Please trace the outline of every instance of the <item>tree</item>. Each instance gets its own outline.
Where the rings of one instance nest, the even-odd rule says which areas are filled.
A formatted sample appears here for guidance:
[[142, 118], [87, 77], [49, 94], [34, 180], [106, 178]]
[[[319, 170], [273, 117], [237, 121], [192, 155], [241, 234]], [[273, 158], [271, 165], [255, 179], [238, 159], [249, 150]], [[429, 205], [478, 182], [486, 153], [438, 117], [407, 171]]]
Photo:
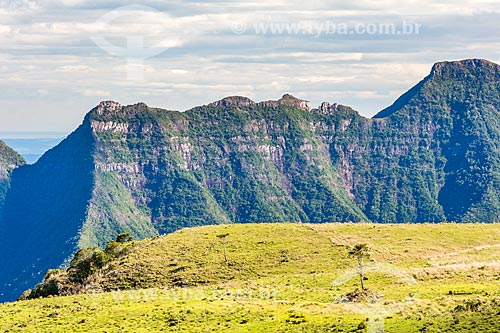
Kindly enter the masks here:
[[357, 244], [349, 251], [348, 256], [350, 258], [356, 258], [358, 263], [358, 273], [360, 277], [361, 286], [362, 290], [365, 290], [364, 284], [363, 259], [367, 259], [370, 258], [369, 249], [368, 245], [366, 244]]
[[226, 263], [228, 261], [226, 253], [226, 243], [225, 241], [227, 236], [229, 236], [229, 234], [227, 233], [223, 234], [221, 234], [217, 235], [217, 238], [221, 239], [223, 247], [224, 255], [224, 259]]

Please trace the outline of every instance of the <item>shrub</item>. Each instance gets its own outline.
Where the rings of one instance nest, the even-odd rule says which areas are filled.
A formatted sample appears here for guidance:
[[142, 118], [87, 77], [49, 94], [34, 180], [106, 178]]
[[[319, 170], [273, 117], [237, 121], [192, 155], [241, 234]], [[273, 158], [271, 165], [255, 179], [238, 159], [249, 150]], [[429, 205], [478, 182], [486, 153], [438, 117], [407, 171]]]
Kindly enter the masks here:
[[129, 233], [122, 233], [118, 235], [117, 234], [116, 241], [118, 243], [126, 243], [132, 241], [133, 238], [132, 237]]
[[94, 247], [95, 248], [88, 248], [80, 250], [76, 253], [74, 258], [71, 262], [68, 271], [69, 276], [72, 281], [81, 283], [87, 278], [108, 263], [112, 258], [109, 254], [102, 250], [98, 248]]

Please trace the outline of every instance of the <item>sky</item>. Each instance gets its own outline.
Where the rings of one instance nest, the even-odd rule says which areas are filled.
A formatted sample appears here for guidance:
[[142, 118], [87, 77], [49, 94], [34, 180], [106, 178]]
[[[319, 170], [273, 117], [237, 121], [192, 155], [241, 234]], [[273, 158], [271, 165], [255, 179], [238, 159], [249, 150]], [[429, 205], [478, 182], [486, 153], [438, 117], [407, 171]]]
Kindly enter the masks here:
[[388, 0], [371, 1], [319, 0], [235, 1], [229, 0], [147, 1], [137, 2], [114, 0], [93, 1], [81, 0], [0, 0], [0, 131], [71, 131], [80, 124], [85, 114], [102, 100], [114, 100], [124, 104], [143, 102], [151, 106], [181, 111], [234, 95], [244, 95], [256, 101], [279, 99], [285, 92], [319, 105], [324, 101], [352, 106], [366, 117], [371, 117], [427, 75], [435, 61], [481, 58], [500, 63], [500, 1]]

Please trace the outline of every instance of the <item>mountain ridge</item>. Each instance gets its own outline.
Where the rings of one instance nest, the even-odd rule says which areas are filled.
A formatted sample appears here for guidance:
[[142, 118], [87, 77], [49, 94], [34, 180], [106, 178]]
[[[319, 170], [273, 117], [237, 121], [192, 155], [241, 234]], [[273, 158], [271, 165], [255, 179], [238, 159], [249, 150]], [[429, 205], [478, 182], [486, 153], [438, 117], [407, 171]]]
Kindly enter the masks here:
[[[488, 74], [494, 72], [496, 76], [500, 75], [500, 66], [494, 63], [484, 59], [465, 59], [467, 60], [453, 61], [445, 61], [439, 62], [433, 65], [430, 74], [395, 101], [395, 102], [372, 117], [376, 119], [389, 117], [403, 106], [417, 93], [423, 88], [426, 83], [436, 78], [443, 78], [451, 76], [456, 79], [465, 77], [472, 70], [477, 77], [481, 77], [481, 73], [485, 72]], [[485, 67], [489, 69], [488, 71], [484, 71]]]
[[[13, 254], [3, 258], [0, 267], [0, 299], [13, 299], [37, 282], [48, 268], [58, 266], [79, 248], [104, 245], [119, 233], [127, 232], [137, 239], [152, 237], [187, 227], [229, 223], [270, 222], [306, 222], [310, 223], [339, 222], [492, 222], [500, 220], [500, 179], [496, 171], [500, 166], [500, 72], [497, 65], [472, 60], [457, 64], [435, 65], [429, 77], [410, 90], [385, 117], [365, 118], [350, 107], [326, 102], [315, 109], [306, 101], [287, 94], [277, 101], [254, 102], [248, 98], [235, 96], [182, 112], [154, 108], [142, 103], [127, 106], [111, 101], [103, 101], [86, 115], [81, 126], [59, 145], [48, 152], [35, 164], [14, 169], [1, 223], [1, 252]], [[456, 71], [446, 70], [451, 66], [468, 75], [456, 75]]]

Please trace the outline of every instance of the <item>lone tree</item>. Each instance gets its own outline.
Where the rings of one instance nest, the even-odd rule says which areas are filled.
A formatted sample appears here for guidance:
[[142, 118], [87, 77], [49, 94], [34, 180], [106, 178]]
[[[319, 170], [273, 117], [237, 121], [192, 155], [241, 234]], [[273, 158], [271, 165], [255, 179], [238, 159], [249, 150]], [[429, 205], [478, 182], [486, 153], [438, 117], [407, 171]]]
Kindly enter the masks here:
[[350, 258], [356, 258], [358, 263], [358, 273], [360, 277], [361, 286], [362, 290], [365, 290], [364, 283], [364, 273], [363, 269], [364, 267], [363, 263], [363, 259], [367, 259], [370, 258], [369, 249], [368, 245], [366, 244], [356, 244], [350, 251], [348, 254], [349, 259]]
[[221, 234], [217, 235], [217, 239], [218, 237], [222, 242], [224, 254], [224, 259], [226, 263], [228, 261], [226, 253], [226, 237], [230, 235], [227, 233], [223, 233], [225, 234]]

